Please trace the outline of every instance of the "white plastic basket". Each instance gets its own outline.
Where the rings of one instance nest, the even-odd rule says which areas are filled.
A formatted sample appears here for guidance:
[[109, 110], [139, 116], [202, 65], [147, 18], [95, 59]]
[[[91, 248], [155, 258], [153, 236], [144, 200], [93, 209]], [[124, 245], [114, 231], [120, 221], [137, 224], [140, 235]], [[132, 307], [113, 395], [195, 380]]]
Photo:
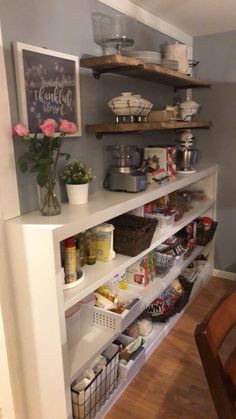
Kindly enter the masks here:
[[[142, 366], [145, 360], [145, 351], [143, 346], [141, 346], [137, 352], [134, 358], [135, 359], [131, 359], [126, 363], [125, 364], [120, 361], [119, 366], [119, 380], [120, 382], [124, 382], [128, 380], [137, 373]], [[130, 343], [134, 340], [134, 338], [121, 334], [119, 337], [119, 341], [123, 343], [124, 347]]]
[[125, 290], [120, 290], [118, 298], [123, 301], [131, 301], [125, 310], [120, 314], [116, 313], [94, 306], [92, 314], [92, 322], [94, 326], [104, 329], [111, 330], [115, 332], [122, 332], [126, 327], [129, 323], [129, 319], [132, 314], [133, 310], [140, 304], [141, 298]]
[[157, 228], [162, 229], [164, 229], [170, 227], [174, 225], [175, 213], [171, 215], [166, 215], [166, 216], [162, 214], [155, 214], [155, 218], [159, 221], [158, 222]]
[[145, 218], [153, 218], [158, 220], [157, 228], [162, 229], [164, 229], [170, 227], [174, 225], [175, 217], [176, 213], [175, 213], [171, 215], [165, 215], [160, 213], [148, 214], [150, 213], [145, 213]]
[[67, 340], [68, 348], [71, 349], [77, 345], [81, 339], [87, 332], [87, 330], [92, 327], [91, 315], [90, 317], [91, 310], [95, 303], [96, 298], [94, 294], [92, 294], [87, 297], [79, 302], [69, 309], [66, 313], [66, 322]]

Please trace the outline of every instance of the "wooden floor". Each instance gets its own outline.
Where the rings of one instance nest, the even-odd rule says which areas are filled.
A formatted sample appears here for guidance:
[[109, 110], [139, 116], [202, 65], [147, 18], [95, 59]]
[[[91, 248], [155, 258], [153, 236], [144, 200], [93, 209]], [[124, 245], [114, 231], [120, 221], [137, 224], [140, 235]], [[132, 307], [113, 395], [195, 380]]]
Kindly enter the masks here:
[[211, 278], [193, 301], [179, 321], [169, 334], [148, 360], [140, 371], [107, 415], [105, 419], [215, 419], [217, 418], [207, 385], [193, 337], [193, 332], [197, 323], [199, 323], [212, 306], [225, 294], [230, 291], [236, 289], [236, 282], [225, 280], [218, 278]]

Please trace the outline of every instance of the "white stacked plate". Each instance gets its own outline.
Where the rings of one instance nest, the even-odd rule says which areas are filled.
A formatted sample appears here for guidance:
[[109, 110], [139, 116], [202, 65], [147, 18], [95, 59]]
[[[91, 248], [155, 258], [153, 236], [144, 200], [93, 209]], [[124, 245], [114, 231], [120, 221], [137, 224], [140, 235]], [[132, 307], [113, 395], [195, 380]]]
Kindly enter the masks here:
[[160, 65], [161, 63], [161, 55], [159, 52], [153, 51], [132, 51], [130, 52], [126, 52], [125, 55], [142, 61], [146, 63], [148, 63]]
[[178, 71], [179, 67], [179, 64], [177, 60], [167, 59], [162, 59], [161, 62], [161, 66]]

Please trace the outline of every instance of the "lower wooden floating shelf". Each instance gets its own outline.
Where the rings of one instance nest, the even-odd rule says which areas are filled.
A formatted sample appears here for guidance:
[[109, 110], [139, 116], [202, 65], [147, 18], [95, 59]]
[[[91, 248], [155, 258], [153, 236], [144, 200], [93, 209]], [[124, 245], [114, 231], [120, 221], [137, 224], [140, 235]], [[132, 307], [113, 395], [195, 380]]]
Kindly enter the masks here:
[[89, 133], [95, 133], [99, 140], [103, 135], [123, 133], [142, 132], [147, 131], [166, 130], [185, 129], [196, 128], [194, 129], [205, 128], [210, 128], [210, 121], [170, 121], [168, 122], [151, 122], [129, 123], [112, 123], [96, 124], [92, 124], [86, 125], [86, 131]]

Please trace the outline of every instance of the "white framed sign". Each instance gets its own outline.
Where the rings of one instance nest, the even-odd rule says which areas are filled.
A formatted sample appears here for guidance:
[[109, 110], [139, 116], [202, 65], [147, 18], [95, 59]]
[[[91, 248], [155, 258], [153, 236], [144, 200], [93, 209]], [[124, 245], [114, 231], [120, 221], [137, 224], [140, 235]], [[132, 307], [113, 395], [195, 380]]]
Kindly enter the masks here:
[[78, 132], [76, 136], [81, 135], [80, 89], [79, 82], [79, 57], [54, 51], [48, 49], [17, 42], [16, 41], [13, 45], [16, 75], [17, 89], [20, 122], [26, 125], [31, 133], [39, 132], [39, 126], [43, 120], [50, 118], [54, 119], [59, 123], [60, 119], [65, 119], [75, 123], [78, 127]]

